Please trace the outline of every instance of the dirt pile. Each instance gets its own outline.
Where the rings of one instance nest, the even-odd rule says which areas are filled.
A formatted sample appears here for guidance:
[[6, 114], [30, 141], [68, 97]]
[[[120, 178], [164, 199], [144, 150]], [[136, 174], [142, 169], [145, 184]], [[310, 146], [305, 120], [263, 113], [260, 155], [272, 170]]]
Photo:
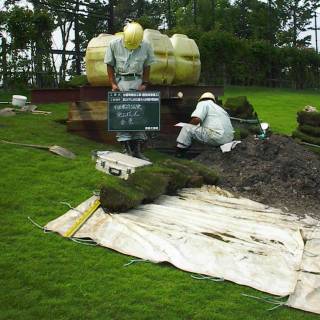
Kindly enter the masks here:
[[275, 207], [301, 215], [308, 214], [320, 217], [320, 157], [303, 146], [296, 143], [292, 138], [276, 135], [272, 135], [269, 139], [261, 141], [255, 140], [253, 136], [250, 136], [237, 145], [235, 149], [228, 153], [222, 153], [219, 148], [201, 153], [195, 160], [207, 165], [211, 168], [216, 170], [220, 178], [219, 185], [236, 194]]

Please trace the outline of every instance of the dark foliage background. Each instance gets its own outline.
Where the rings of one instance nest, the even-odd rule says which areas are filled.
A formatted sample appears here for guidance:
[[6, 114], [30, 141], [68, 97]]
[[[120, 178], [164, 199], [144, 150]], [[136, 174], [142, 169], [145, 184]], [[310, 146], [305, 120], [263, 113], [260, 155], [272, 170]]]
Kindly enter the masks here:
[[[176, 33], [186, 34], [197, 42], [200, 50], [202, 65], [201, 83], [292, 87], [297, 89], [310, 88], [319, 88], [320, 56], [310, 45], [310, 36], [304, 32], [310, 28], [310, 22], [315, 20], [316, 11], [320, 4], [319, 0], [270, 0], [266, 1], [256, 0], [138, 0], [133, 1], [115, 0], [100, 0], [92, 2], [83, 0], [27, 0], [27, 6], [16, 0], [6, 0], [0, 14], [1, 56], [0, 66], [1, 70], [1, 82], [4, 87], [17, 87], [21, 86], [52, 87], [65, 84], [65, 80], [77, 73], [75, 54], [66, 53], [68, 44], [73, 41], [76, 22], [79, 36], [80, 50], [83, 56], [89, 40], [101, 33], [121, 31], [127, 19], [137, 20], [146, 28], [159, 29], [169, 35]], [[62, 42], [62, 51], [59, 56], [59, 64], [55, 63], [57, 56], [52, 51], [52, 32], [59, 32]], [[82, 71], [85, 72], [85, 66], [81, 65]]]

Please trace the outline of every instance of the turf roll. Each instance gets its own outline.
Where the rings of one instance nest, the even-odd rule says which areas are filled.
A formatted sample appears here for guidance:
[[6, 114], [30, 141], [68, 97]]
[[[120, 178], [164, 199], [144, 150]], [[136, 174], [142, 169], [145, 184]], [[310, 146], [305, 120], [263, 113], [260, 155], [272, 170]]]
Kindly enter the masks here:
[[299, 125], [298, 130], [299, 130], [303, 133], [314, 137], [320, 137], [320, 127], [311, 126], [306, 124], [304, 125]]
[[308, 125], [320, 128], [320, 112], [311, 112], [301, 111], [297, 113], [297, 120], [300, 125]]
[[237, 97], [228, 98], [224, 105], [225, 110], [229, 113], [230, 116], [246, 119], [250, 119], [253, 118], [253, 112], [254, 110], [252, 105], [248, 101], [246, 96], [239, 96]]
[[199, 163], [192, 161], [176, 161], [168, 159], [164, 161], [149, 167], [142, 168], [130, 176], [127, 181], [123, 180], [119, 180], [119, 184], [108, 185], [107, 183], [101, 186], [100, 195], [100, 200], [103, 207], [109, 211], [114, 212], [124, 212], [136, 207], [143, 203], [148, 203], [152, 202], [160, 196], [164, 194], [171, 195], [175, 195], [179, 189], [187, 187], [191, 188], [200, 187], [205, 184], [212, 185], [218, 183], [218, 177], [215, 171]]
[[302, 132], [298, 129], [292, 133], [292, 137], [311, 144], [318, 145], [320, 146], [320, 137], [317, 137], [311, 136]]

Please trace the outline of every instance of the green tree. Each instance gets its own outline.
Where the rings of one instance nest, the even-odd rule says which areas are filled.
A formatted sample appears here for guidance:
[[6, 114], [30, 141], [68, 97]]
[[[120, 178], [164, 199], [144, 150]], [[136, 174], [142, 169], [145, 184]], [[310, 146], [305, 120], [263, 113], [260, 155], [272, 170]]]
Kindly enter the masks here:
[[47, 12], [39, 11], [35, 12], [27, 8], [20, 7], [13, 4], [6, 12], [3, 27], [9, 36], [10, 42], [8, 48], [10, 52], [7, 69], [7, 71], [12, 72], [11, 78], [15, 79], [15, 83], [19, 83], [19, 79], [26, 84], [30, 82], [39, 86], [44, 85], [44, 80], [53, 68], [50, 59], [51, 35], [54, 28], [53, 22]]
[[310, 44], [311, 36], [306, 36], [299, 38], [301, 32], [306, 31], [312, 17], [313, 11], [313, 0], [275, 0], [276, 7], [278, 14], [281, 26], [281, 30], [278, 34], [278, 43], [281, 45], [302, 46], [306, 46]]

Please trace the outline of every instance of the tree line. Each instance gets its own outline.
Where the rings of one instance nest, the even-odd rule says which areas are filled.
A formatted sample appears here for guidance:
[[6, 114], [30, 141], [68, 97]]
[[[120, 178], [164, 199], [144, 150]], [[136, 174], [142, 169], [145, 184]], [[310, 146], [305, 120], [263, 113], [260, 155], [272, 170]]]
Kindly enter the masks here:
[[[319, 88], [320, 56], [310, 45], [311, 36], [304, 33], [308, 28], [320, 5], [320, 0], [152, 0], [136, 0], [132, 1], [116, 0], [27, 0], [21, 5], [21, 0], [6, 0], [0, 14], [1, 56], [1, 81], [4, 87], [10, 87], [27, 85], [37, 87], [55, 87], [63, 83], [65, 79], [84, 70], [84, 65], [79, 65], [79, 57], [83, 56], [89, 40], [101, 33], [121, 31], [126, 20], [131, 19], [140, 22], [144, 28], [158, 29], [168, 34], [183, 33], [194, 39], [198, 44], [201, 56], [202, 66], [201, 82], [209, 84], [225, 84], [286, 86], [298, 88], [315, 87]], [[62, 43], [61, 51], [53, 50], [52, 36], [53, 32], [58, 33]], [[75, 45], [73, 49], [67, 50], [70, 41]], [[58, 55], [60, 64], [54, 63]]]

